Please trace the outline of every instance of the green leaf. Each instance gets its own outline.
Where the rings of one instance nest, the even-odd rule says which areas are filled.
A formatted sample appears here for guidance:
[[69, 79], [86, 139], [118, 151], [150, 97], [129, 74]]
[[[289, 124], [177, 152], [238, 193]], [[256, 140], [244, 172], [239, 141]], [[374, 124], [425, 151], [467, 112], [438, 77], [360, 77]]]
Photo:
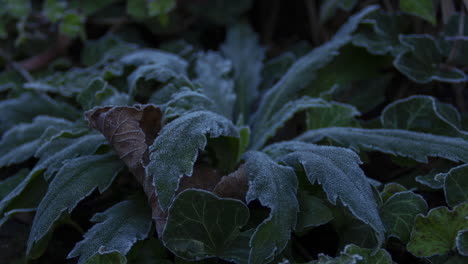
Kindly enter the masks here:
[[133, 73], [128, 76], [129, 94], [134, 95], [139, 85], [139, 81], [148, 81], [153, 80], [163, 83], [174, 77], [178, 77], [181, 75], [185, 75], [188, 64], [183, 59], [176, 55], [159, 50], [143, 49], [127, 55], [121, 58], [121, 62], [125, 65], [137, 66], [137, 69]]
[[153, 178], [161, 207], [166, 210], [170, 204], [173, 198], [181, 177], [185, 175], [191, 176], [193, 171], [193, 166], [198, 155], [199, 150], [204, 150], [207, 143], [207, 136], [211, 138], [216, 138], [221, 136], [234, 137], [239, 137], [239, 134], [232, 122], [224, 117], [211, 112], [203, 111], [196, 111], [183, 116], [171, 122], [162, 129], [158, 136], [150, 147], [150, 160], [146, 168], [146, 172], [148, 176]]
[[422, 95], [418, 95], [398, 100], [386, 106], [382, 113], [381, 117], [382, 127], [390, 129], [401, 129], [434, 134], [456, 137], [468, 137], [467, 133], [460, 131], [461, 121], [459, 113], [453, 106], [441, 103], [434, 97]]
[[174, 0], [151, 0], [147, 1], [148, 12], [149, 16], [154, 16], [163, 15], [168, 13], [176, 7], [176, 1]]
[[141, 241], [137, 241], [131, 249], [126, 256], [128, 264], [155, 264], [155, 262], [163, 264], [173, 264], [173, 262], [169, 260], [170, 258], [168, 255], [166, 248], [162, 244], [161, 240], [154, 236], [150, 236], [148, 239]]
[[379, 245], [382, 243], [384, 234], [384, 227], [380, 218], [375, 200], [368, 180], [359, 166], [361, 162], [358, 155], [354, 152], [348, 149], [336, 147], [315, 145], [302, 142], [288, 141], [289, 142], [278, 143], [268, 146], [264, 151], [279, 161], [293, 167], [297, 170], [303, 170], [312, 184], [318, 182], [322, 187], [326, 194], [329, 201], [336, 206], [338, 198], [351, 212], [356, 217], [365, 223], [369, 225], [375, 230]]
[[126, 105], [131, 101], [128, 95], [119, 92], [105, 81], [99, 77], [92, 80], [86, 88], [78, 95], [77, 100], [82, 106], [84, 110], [88, 110], [96, 106], [109, 105], [117, 106], [120, 105]]
[[265, 154], [257, 151], [249, 151], [243, 155], [249, 180], [249, 188], [245, 199], [249, 203], [257, 198], [263, 206], [270, 208], [270, 214], [256, 229], [250, 241], [251, 248], [249, 258], [249, 263], [253, 264], [269, 262], [274, 257], [282, 252], [289, 240], [291, 231], [295, 228], [299, 209], [299, 205], [296, 196], [298, 184], [294, 170], [289, 167], [283, 166], [278, 164]]
[[45, 169], [44, 176], [46, 180], [50, 180], [55, 173], [62, 168], [64, 162], [67, 160], [73, 159], [79, 156], [93, 155], [99, 147], [107, 143], [104, 137], [99, 134], [90, 134], [77, 137], [71, 137], [67, 132], [52, 139], [41, 146], [34, 155], [40, 159], [33, 169], [38, 170]]
[[31, 123], [18, 125], [5, 132], [0, 142], [0, 167], [4, 167], [23, 162], [32, 157], [33, 157], [37, 150], [45, 140], [51, 136], [49, 132], [53, 130], [59, 130], [70, 129], [73, 124], [65, 119], [43, 116], [39, 116]]
[[419, 83], [428, 83], [434, 80], [444, 82], [463, 82], [467, 78], [464, 72], [459, 69], [445, 65], [444, 58], [442, 53], [436, 43], [435, 39], [429, 35], [400, 35], [400, 40], [402, 44], [408, 47], [408, 49], [397, 56], [394, 61], [394, 65], [396, 68], [410, 79]]
[[444, 183], [444, 178], [446, 177], [441, 177], [443, 174], [438, 173], [434, 172], [430, 172], [428, 173], [429, 174], [416, 176], [415, 180], [419, 183], [429, 187], [429, 188], [434, 189], [443, 189]]
[[84, 24], [85, 18], [83, 15], [76, 13], [70, 12], [65, 14], [60, 24], [59, 28], [60, 32], [72, 38], [79, 36], [83, 36], [83, 38], [85, 33]]
[[433, 7], [433, 3], [432, 0], [400, 0], [400, 9], [405, 12], [412, 14], [413, 14], [424, 19], [428, 21], [435, 26], [436, 22], [435, 11]]
[[63, 17], [66, 11], [68, 3], [64, 1], [50, 0], [45, 0], [43, 4], [43, 9], [42, 11], [44, 14], [50, 21], [55, 23]]
[[468, 201], [468, 163], [460, 166], [453, 168], [445, 175], [444, 186], [444, 191], [446, 200], [448, 205], [452, 208], [464, 202]]
[[29, 173], [29, 169], [22, 169], [14, 175], [7, 178], [1, 181], [0, 182], [0, 201], [1, 201], [13, 190], [24, 180]]
[[333, 219], [333, 215], [331, 210], [327, 207], [323, 200], [315, 196], [310, 195], [305, 192], [298, 192], [298, 198], [300, 210], [297, 217], [297, 224], [295, 228], [295, 232], [302, 232], [311, 227], [316, 227], [325, 224], [329, 222]]
[[53, 225], [66, 210], [69, 214], [77, 206], [78, 202], [88, 196], [98, 187], [100, 193], [104, 192], [111, 184], [119, 172], [123, 169], [124, 165], [114, 154], [106, 154], [104, 155], [91, 155], [77, 158], [66, 161], [63, 166], [52, 181], [46, 194], [39, 205], [32, 226], [28, 244], [27, 253], [31, 252], [34, 244], [39, 241], [49, 232]]
[[359, 255], [362, 259], [357, 263], [364, 264], [394, 264], [390, 255], [386, 250], [382, 248], [380, 249], [376, 252], [372, 249], [361, 248], [355, 245], [351, 244], [345, 247], [344, 252], [345, 254], [352, 255]]
[[415, 225], [412, 232], [410, 241], [407, 245], [407, 250], [414, 255], [420, 257], [427, 257], [446, 254], [455, 249], [457, 233], [461, 230], [468, 229], [468, 221], [465, 220], [468, 216], [468, 202], [457, 206], [451, 211], [446, 207], [438, 207], [430, 210], [426, 216], [418, 215], [415, 220]]
[[280, 55], [265, 62], [264, 66], [262, 70], [262, 75], [261, 90], [265, 90], [271, 88], [277, 80], [281, 78], [287, 71], [292, 65], [296, 59], [295, 53], [288, 51], [281, 53]]
[[384, 224], [388, 236], [393, 236], [398, 238], [406, 244], [409, 240], [415, 217], [419, 214], [425, 214], [429, 208], [423, 197], [410, 191], [396, 193], [386, 200], [382, 207], [380, 209], [380, 215]]
[[329, 127], [344, 127], [352, 125], [355, 117], [359, 116], [361, 113], [353, 106], [341, 103], [334, 102], [330, 102], [328, 106], [324, 107], [323, 106], [313, 107], [307, 111], [307, 126], [308, 130]]
[[460, 230], [457, 235], [456, 240], [456, 245], [457, 249], [460, 254], [461, 255], [466, 257], [467, 255], [468, 257], [468, 229], [464, 229], [466, 230]]
[[81, 115], [72, 107], [65, 103], [57, 101], [46, 95], [29, 93], [24, 93], [19, 97], [6, 100], [0, 102], [0, 111], [3, 115], [0, 115], [0, 133], [4, 132], [10, 128], [22, 122], [31, 122], [36, 116], [43, 115], [48, 115], [58, 117], [62, 117], [73, 121]]
[[117, 252], [110, 252], [112, 253], [101, 254], [97, 254], [92, 257], [87, 261], [86, 260], [85, 264], [126, 264], [126, 257]]
[[408, 189], [402, 185], [398, 183], [391, 182], [386, 184], [385, 185], [383, 189], [380, 194], [383, 202], [387, 201], [387, 200], [395, 194], [397, 193], [404, 192], [408, 191]]
[[427, 156], [440, 157], [457, 162], [460, 161], [468, 162], [468, 142], [459, 138], [450, 137], [428, 134], [396, 129], [368, 129], [341, 127], [334, 127], [308, 131], [296, 138], [296, 140], [311, 142], [317, 142], [325, 138], [329, 138], [337, 142], [341, 145], [357, 150], [362, 149], [381, 152], [399, 156], [408, 157], [420, 162], [427, 163]]
[[249, 149], [260, 149], [267, 141], [271, 137], [275, 135], [276, 131], [282, 127], [286, 121], [292, 118], [295, 113], [309, 109], [324, 107], [331, 107], [325, 100], [314, 98], [307, 97], [309, 96], [305, 96], [297, 100], [291, 101], [286, 104], [276, 112], [272, 115], [271, 119], [267, 121], [261, 126], [257, 126], [253, 132], [251, 138]]
[[178, 194], [170, 208], [167, 224], [163, 234], [162, 239], [166, 247], [179, 257], [189, 260], [199, 260], [213, 257], [217, 257], [238, 263], [246, 263], [249, 255], [249, 242], [250, 236], [240, 232], [240, 228], [247, 223], [249, 216], [249, 210], [241, 201], [233, 199], [223, 198], [219, 198], [210, 192], [202, 190], [189, 189]]
[[148, 12], [146, 4], [146, 0], [129, 0], [127, 1], [126, 10], [127, 14], [133, 17], [134, 19], [141, 20], [147, 17], [147, 12]]
[[263, 65], [263, 60], [265, 56], [265, 49], [260, 46], [257, 34], [253, 30], [248, 24], [236, 24], [236, 25], [228, 29], [227, 36], [225, 42], [221, 47], [222, 51], [227, 58], [231, 60], [234, 69], [235, 91], [237, 96], [236, 115], [241, 115], [242, 120], [248, 120], [252, 104], [258, 95], [258, 87], [261, 81], [261, 72]]
[[79, 257], [78, 264], [82, 264], [94, 255], [102, 255], [110, 253], [117, 252], [124, 256], [129, 252], [132, 246], [136, 241], [145, 239], [149, 234], [152, 222], [150, 209], [146, 204], [145, 199], [133, 199], [121, 202], [101, 213], [95, 214], [90, 220], [96, 224], [90, 229], [86, 233], [83, 240], [76, 244], [72, 251], [69, 253], [68, 258]]
[[231, 62], [223, 58], [220, 54], [213, 52], [202, 52], [198, 54], [195, 69], [197, 76], [196, 82], [200, 84], [202, 90], [205, 95], [212, 99], [216, 107], [214, 111], [229, 118], [232, 118], [234, 104], [236, 99], [236, 95], [234, 92], [234, 84], [232, 80], [227, 78], [227, 76], [230, 72], [232, 68]]
[[333, 258], [325, 255], [321, 253], [319, 254], [318, 255], [318, 260], [313, 261], [308, 263], [311, 264], [357, 264], [363, 258], [359, 255], [351, 255], [343, 254], [337, 257]]
[[351, 41], [351, 35], [365, 16], [377, 9], [377, 6], [370, 6], [350, 18], [347, 23], [342, 26], [331, 40], [306, 55], [295, 62], [284, 76], [269, 90], [265, 94], [260, 102], [258, 110], [252, 118], [251, 123], [254, 131], [258, 127], [263, 127], [271, 118], [274, 113], [294, 96], [314, 79], [318, 70], [328, 64], [337, 55], [340, 48]]
[[353, 38], [353, 44], [357, 46], [364, 47], [371, 53], [377, 55], [383, 55], [389, 53], [395, 56], [399, 54], [407, 48], [400, 43], [399, 36], [407, 27], [408, 23], [408, 19], [400, 14], [396, 13], [387, 13], [383, 11], [377, 11], [370, 15], [367, 19], [363, 20], [363, 24], [369, 25], [370, 29], [362, 28]]

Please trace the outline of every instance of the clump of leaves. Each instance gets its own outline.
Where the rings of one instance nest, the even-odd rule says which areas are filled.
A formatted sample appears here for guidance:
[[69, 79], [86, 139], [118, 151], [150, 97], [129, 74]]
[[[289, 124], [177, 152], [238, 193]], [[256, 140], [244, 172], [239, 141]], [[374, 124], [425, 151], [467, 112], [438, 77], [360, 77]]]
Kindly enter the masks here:
[[[465, 120], [455, 107], [428, 95], [415, 95], [389, 102], [382, 91], [394, 75], [407, 78], [405, 82], [463, 83], [466, 79], [463, 62], [450, 57], [454, 49], [464, 55], [464, 32], [451, 35], [455, 25], [448, 23], [444, 32], [437, 36], [422, 34], [401, 34], [402, 14], [384, 12], [376, 6], [367, 6], [349, 18], [327, 42], [298, 57], [292, 50], [269, 61], [255, 31], [247, 23], [237, 23], [227, 29], [226, 38], [219, 51], [205, 51], [183, 42], [173, 42], [163, 45], [164, 49], [154, 49], [127, 42], [111, 34], [85, 43], [80, 60], [84, 68], [73, 67], [67, 71], [35, 76], [34, 82], [19, 81], [4, 88], [7, 97], [0, 104], [5, 115], [1, 116], [0, 166], [11, 174], [0, 182], [0, 226], [35, 211], [23, 260], [39, 259], [53, 247], [59, 228], [70, 226], [84, 237], [72, 242], [66, 257], [80, 263], [178, 263], [219, 260], [236, 263], [391, 263], [405, 253], [413, 261], [443, 263], [462, 261], [467, 256], [468, 146]], [[165, 14], [173, 8], [172, 1], [147, 1], [148, 9], [128, 9], [133, 17]], [[430, 11], [419, 12], [414, 3], [427, 5], [426, 1], [401, 1], [402, 10], [433, 22]], [[378, 169], [379, 176], [371, 172], [377, 154], [399, 170], [395, 174]], [[347, 65], [355, 54], [365, 54], [360, 63], [367, 69], [378, 67], [385, 75], [376, 70], [362, 72]], [[364, 122], [360, 112], [380, 108], [378, 119]], [[349, 10], [356, 7], [356, 1], [337, 1], [337, 8]], [[351, 95], [356, 87], [373, 92], [371, 103], [361, 94]], [[336, 239], [324, 248], [313, 247], [321, 242], [324, 233]], [[222, 25], [224, 18], [214, 15], [208, 18]], [[59, 7], [72, 2], [44, 1]], [[432, 196], [443, 196], [446, 201], [434, 201]], [[128, 1], [127, 8], [133, 7], [134, 1]]]

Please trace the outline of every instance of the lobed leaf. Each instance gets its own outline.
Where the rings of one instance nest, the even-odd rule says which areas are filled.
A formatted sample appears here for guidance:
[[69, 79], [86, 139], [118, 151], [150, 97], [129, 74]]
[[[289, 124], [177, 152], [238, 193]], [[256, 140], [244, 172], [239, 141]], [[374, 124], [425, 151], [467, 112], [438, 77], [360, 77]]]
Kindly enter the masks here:
[[193, 166], [198, 155], [199, 149], [203, 150], [207, 143], [207, 136], [211, 138], [216, 138], [221, 136], [230, 137], [239, 137], [239, 132], [231, 121], [220, 115], [206, 111], [197, 111], [185, 115], [176, 119], [165, 126], [161, 131], [150, 147], [149, 164], [145, 167], [147, 176], [152, 178], [157, 191], [160, 205], [163, 210], [166, 210], [170, 204], [178, 187], [180, 178], [185, 175], [191, 176], [193, 171]]
[[34, 119], [32, 123], [16, 125], [7, 131], [3, 135], [0, 142], [0, 167], [4, 167], [23, 162], [32, 157], [33, 157], [38, 148], [42, 145], [42, 143], [53, 135], [50, 135], [52, 131], [57, 130], [67, 129], [71, 128], [73, 124], [69, 121], [59, 118], [44, 116], [39, 116]]
[[128, 95], [119, 92], [100, 77], [98, 77], [92, 80], [91, 80], [89, 84], [85, 89], [81, 91], [76, 100], [80, 103], [84, 110], [88, 110], [96, 106], [107, 105], [112, 105], [116, 106], [121, 105], [126, 105], [131, 101]]
[[332, 204], [336, 205], [338, 197], [352, 213], [356, 217], [373, 228], [378, 239], [379, 247], [382, 242], [384, 234], [384, 227], [380, 218], [375, 200], [368, 180], [359, 166], [361, 162], [358, 155], [352, 151], [344, 148], [325, 146], [319, 146], [302, 142], [288, 141], [271, 145], [263, 150], [278, 161], [299, 170], [303, 169], [311, 184], [317, 182], [321, 185], [326, 194], [328, 199]]
[[429, 35], [400, 35], [400, 42], [408, 48], [404, 51], [395, 57], [394, 64], [396, 68], [410, 79], [419, 83], [428, 83], [434, 80], [444, 82], [452, 82], [454, 83], [466, 81], [467, 78], [464, 72], [457, 68], [444, 65], [444, 57], [434, 38]]
[[191, 261], [204, 259], [212, 257], [218, 257], [228, 261], [232, 261], [238, 263], [246, 263], [249, 255], [249, 231], [241, 232], [239, 229], [247, 223], [249, 216], [249, 210], [243, 203], [237, 200], [226, 198], [219, 198], [211, 193], [203, 190], [189, 189], [178, 194], [173, 203], [169, 209], [168, 221], [162, 237], [165, 246], [175, 254], [180, 257]]
[[169, 122], [176, 118], [188, 113], [197, 111], [201, 111], [205, 110], [210, 111], [217, 112], [218, 108], [216, 102], [209, 97], [197, 91], [192, 90], [184, 87], [177, 92], [173, 94], [170, 100], [165, 103], [164, 108], [164, 122]]
[[110, 185], [118, 174], [123, 168], [123, 163], [113, 154], [106, 154], [102, 155], [91, 155], [68, 160], [58, 172], [52, 181], [47, 192], [38, 207], [33, 222], [26, 252], [30, 253], [34, 244], [41, 240], [50, 230], [54, 224], [65, 211], [69, 213], [77, 206], [78, 202], [88, 196], [97, 188], [100, 193], [104, 192]]
[[245, 162], [245, 167], [248, 174], [249, 183], [249, 187], [246, 198], [248, 203], [256, 199], [258, 199], [262, 205], [270, 208], [270, 214], [256, 229], [250, 241], [250, 246], [249, 263], [253, 264], [269, 262], [274, 257], [282, 252], [289, 240], [291, 231], [295, 228], [297, 220], [297, 214], [299, 210], [299, 206], [296, 195], [298, 183], [293, 169], [278, 164], [264, 153], [256, 151], [249, 151], [243, 155]]
[[350, 17], [347, 23], [342, 26], [331, 40], [325, 44], [315, 49], [295, 62], [284, 76], [270, 89], [265, 93], [260, 102], [258, 110], [252, 118], [250, 124], [252, 124], [254, 132], [259, 127], [264, 127], [278, 108], [282, 107], [287, 102], [299, 91], [311, 82], [316, 76], [316, 71], [329, 63], [338, 54], [338, 50], [352, 39], [351, 35], [355, 30], [362, 19], [370, 13], [376, 10], [377, 6], [369, 6], [358, 13]]
[[241, 116], [244, 120], [248, 120], [252, 104], [258, 95], [258, 87], [261, 81], [261, 72], [263, 65], [263, 60], [265, 56], [265, 49], [259, 45], [258, 37], [251, 27], [247, 24], [237, 24], [228, 29], [225, 43], [221, 46], [221, 50], [224, 54], [232, 63], [234, 70], [235, 90], [237, 99], [236, 103], [236, 114]]
[[381, 217], [387, 232], [387, 236], [395, 236], [405, 243], [409, 242], [411, 231], [413, 228], [415, 218], [419, 214], [427, 214], [428, 206], [423, 197], [410, 191], [405, 191], [396, 193], [386, 200], [380, 210], [380, 215]]
[[151, 214], [148, 206], [146, 206], [143, 199], [133, 199], [120, 202], [103, 212], [94, 215], [91, 219], [92, 222], [96, 223], [92, 228], [87, 231], [82, 241], [78, 242], [68, 256], [68, 258], [79, 257], [78, 264], [84, 263], [93, 256], [99, 255], [103, 255], [117, 252], [124, 256], [129, 252], [134, 243], [138, 240], [143, 240], [149, 235], [151, 228]]
[[0, 201], [1, 201], [13, 190], [24, 180], [29, 173], [29, 169], [23, 169], [21, 170], [15, 174], [1, 181], [0, 182]]
[[431, 209], [426, 216], [419, 214], [415, 220], [415, 225], [411, 234], [411, 238], [407, 246], [408, 251], [414, 255], [420, 257], [428, 257], [436, 255], [444, 255], [456, 248], [456, 241], [457, 233], [461, 230], [468, 229], [468, 223], [466, 219], [468, 216], [468, 203], [463, 203], [450, 210], [446, 207], [439, 207]]
[[440, 157], [457, 162], [460, 161], [468, 162], [468, 143], [464, 140], [460, 138], [442, 136], [396, 129], [368, 129], [341, 127], [326, 128], [308, 131], [296, 138], [298, 140], [308, 142], [317, 142], [325, 138], [329, 138], [347, 147], [357, 150], [361, 149], [384, 152], [389, 154], [411, 158], [419, 162], [427, 163], [427, 157], [430, 156]]
[[390, 254], [386, 250], [382, 248], [375, 252], [371, 249], [361, 248], [355, 245], [351, 244], [346, 246], [344, 250], [344, 254], [353, 255], [359, 255], [362, 259], [356, 263], [365, 264], [393, 264], [393, 262]]
[[459, 113], [453, 106], [439, 102], [436, 98], [429, 96], [421, 95], [418, 95], [398, 100], [386, 106], [381, 115], [381, 120], [383, 128], [392, 129], [401, 129], [435, 134], [456, 137], [468, 137], [467, 133], [460, 130], [461, 120]]
[[453, 168], [443, 176], [444, 178], [444, 192], [447, 203], [452, 208], [464, 202], [468, 201], [468, 163], [460, 166]]

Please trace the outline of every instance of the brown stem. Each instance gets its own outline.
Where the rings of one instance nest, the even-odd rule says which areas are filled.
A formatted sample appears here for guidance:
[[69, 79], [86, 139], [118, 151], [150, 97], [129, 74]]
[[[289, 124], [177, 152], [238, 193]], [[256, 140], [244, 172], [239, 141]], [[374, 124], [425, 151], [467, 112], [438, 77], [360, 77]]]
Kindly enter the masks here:
[[34, 71], [42, 68], [46, 66], [53, 60], [57, 57], [65, 53], [72, 42], [72, 39], [64, 35], [59, 35], [56, 42], [54, 46], [39, 54], [24, 60], [20, 61], [18, 64], [24, 69], [28, 71]]

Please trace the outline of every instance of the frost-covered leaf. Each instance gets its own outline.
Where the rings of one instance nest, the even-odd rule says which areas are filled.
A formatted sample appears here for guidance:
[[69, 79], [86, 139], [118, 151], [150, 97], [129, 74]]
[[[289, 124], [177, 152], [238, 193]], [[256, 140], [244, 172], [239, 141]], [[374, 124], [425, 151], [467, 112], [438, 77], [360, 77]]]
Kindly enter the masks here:
[[468, 229], [468, 221], [465, 220], [468, 216], [468, 202], [455, 207], [452, 211], [445, 207], [432, 208], [426, 216], [418, 215], [415, 220], [415, 225], [411, 234], [411, 238], [407, 246], [408, 251], [414, 255], [420, 257], [427, 257], [446, 254], [455, 249], [457, 233], [461, 230]]
[[100, 77], [93, 79], [85, 89], [81, 91], [76, 100], [80, 103], [84, 110], [88, 110], [96, 106], [107, 105], [112, 105], [116, 106], [121, 105], [125, 105], [129, 103], [130, 99], [127, 94], [121, 93], [111, 86], [105, 81]]
[[343, 254], [337, 257], [333, 258], [324, 254], [320, 253], [319, 255], [318, 253], [318, 260], [313, 261], [308, 263], [311, 264], [358, 264], [360, 260], [364, 259], [359, 255], [351, 255]]
[[341, 145], [357, 150], [362, 149], [382, 152], [399, 156], [408, 157], [420, 162], [428, 163], [427, 156], [440, 157], [457, 162], [460, 161], [468, 162], [468, 142], [460, 138], [449, 137], [408, 131], [396, 129], [368, 129], [341, 127], [334, 127], [308, 131], [296, 138], [296, 140], [311, 142], [317, 142], [325, 138], [329, 138], [337, 142]]
[[27, 251], [30, 253], [35, 242], [39, 241], [49, 232], [53, 225], [66, 210], [69, 214], [73, 210], [80, 201], [92, 193], [97, 187], [100, 193], [104, 192], [110, 185], [116, 176], [123, 168], [123, 163], [113, 154], [105, 154], [103, 155], [90, 155], [68, 160], [64, 164], [50, 184], [49, 189], [39, 205], [34, 219], [28, 243], [28, 247]]
[[286, 103], [302, 89], [312, 81], [316, 76], [316, 72], [333, 60], [333, 58], [337, 55], [340, 48], [351, 41], [351, 35], [355, 30], [362, 19], [370, 13], [378, 8], [375, 6], [370, 6], [351, 17], [346, 24], [341, 27], [332, 39], [325, 44], [315, 49], [295, 62], [284, 76], [269, 90], [265, 94], [260, 102], [258, 110], [251, 120], [254, 130], [258, 127], [264, 127], [278, 108], [282, 107]]
[[177, 92], [173, 94], [170, 100], [163, 106], [164, 110], [164, 123], [172, 120], [187, 113], [192, 112], [205, 110], [210, 111], [221, 113], [216, 110], [219, 110], [215, 101], [204, 94], [197, 91], [194, 91], [188, 88], [184, 87]]
[[467, 78], [464, 72], [459, 69], [445, 65], [443, 65], [445, 61], [443, 55], [434, 38], [429, 35], [400, 35], [400, 42], [407, 47], [406, 51], [399, 54], [394, 61], [394, 66], [401, 72], [413, 81], [421, 83], [428, 83], [434, 80], [444, 82], [464, 82]]
[[59, 118], [44, 116], [37, 116], [32, 123], [20, 124], [5, 132], [0, 141], [0, 167], [8, 166], [13, 164], [20, 163], [34, 156], [34, 155], [43, 142], [52, 136], [50, 132], [53, 130], [61, 130], [70, 129], [73, 124], [69, 121]]
[[227, 58], [232, 61], [232, 65], [234, 69], [235, 90], [237, 99], [236, 102], [236, 116], [241, 115], [244, 120], [248, 120], [252, 104], [258, 95], [258, 87], [261, 81], [261, 72], [263, 65], [263, 60], [265, 56], [265, 49], [260, 46], [257, 34], [253, 30], [248, 24], [237, 24], [228, 29], [227, 36], [225, 42], [221, 47], [222, 51]]
[[439, 102], [436, 98], [430, 96], [418, 95], [395, 101], [388, 105], [383, 111], [381, 117], [382, 127], [390, 129], [401, 129], [422, 132], [455, 137], [468, 137], [467, 133], [460, 131], [461, 121], [459, 113], [453, 106]]
[[154, 180], [161, 207], [166, 210], [173, 198], [181, 177], [185, 175], [191, 176], [194, 164], [198, 155], [199, 150], [204, 150], [207, 143], [207, 137], [216, 138], [221, 136], [232, 137], [239, 137], [238, 131], [231, 121], [222, 116], [211, 112], [203, 111], [196, 111], [183, 116], [171, 122], [162, 129], [158, 136], [150, 147], [150, 161], [146, 167], [146, 174]]
[[292, 52], [288, 51], [283, 53], [276, 57], [266, 61], [262, 70], [262, 75], [261, 90], [269, 89], [273, 86], [275, 82], [283, 76], [292, 65], [296, 59], [296, 55]]
[[267, 141], [271, 137], [275, 135], [276, 131], [282, 127], [285, 123], [287, 121], [293, 117], [295, 113], [306, 110], [316, 108], [327, 107], [331, 107], [327, 102], [321, 99], [313, 98], [307, 97], [309, 96], [305, 96], [297, 100], [291, 101], [286, 104], [280, 109], [273, 114], [270, 120], [266, 121], [262, 126], [257, 126], [253, 131], [251, 136], [251, 140], [250, 149], [260, 149]]
[[416, 215], [421, 214], [425, 214], [429, 208], [423, 197], [410, 191], [400, 192], [393, 195], [385, 201], [383, 205], [380, 209], [380, 215], [386, 229], [387, 236], [395, 236], [405, 243], [409, 241], [410, 236]]
[[358, 155], [354, 152], [348, 149], [336, 147], [315, 145], [302, 142], [289, 141], [270, 145], [264, 151], [279, 161], [293, 167], [297, 170], [303, 170], [312, 184], [316, 182], [320, 184], [327, 195], [328, 200], [336, 206], [338, 198], [352, 213], [356, 217], [372, 227], [375, 230], [379, 245], [383, 242], [384, 227], [380, 218], [375, 200], [369, 183], [366, 176], [359, 166], [361, 162]]
[[152, 80], [163, 83], [168, 81], [171, 78], [181, 75], [185, 75], [185, 72], [188, 65], [187, 62], [178, 56], [173, 54], [158, 50], [144, 49], [128, 54], [121, 58], [121, 62], [126, 65], [132, 65], [138, 67], [133, 73], [128, 76], [129, 94], [134, 95], [138, 86], [140, 81], [148, 81]]
[[390, 255], [386, 250], [382, 248], [380, 249], [376, 252], [372, 249], [361, 248], [355, 245], [351, 244], [346, 246], [344, 250], [344, 254], [353, 255], [358, 255], [363, 259], [357, 262], [363, 264], [394, 264]]
[[426, 20], [435, 25], [436, 23], [435, 11], [433, 7], [433, 1], [431, 0], [400, 0], [400, 9], [405, 12], [416, 15]]
[[309, 130], [327, 127], [345, 127], [353, 125], [354, 118], [360, 115], [360, 113], [354, 106], [335, 102], [330, 102], [327, 106], [323, 106], [313, 107], [307, 111], [307, 127]]
[[68, 258], [79, 257], [78, 264], [85, 263], [88, 259], [97, 254], [102, 255], [117, 252], [124, 256], [128, 253], [133, 245], [136, 241], [145, 239], [149, 234], [151, 227], [151, 212], [144, 199], [134, 199], [121, 202], [101, 213], [95, 214], [90, 220], [96, 224], [90, 229], [86, 233], [83, 240], [76, 244], [72, 251], [69, 253]]
[[306, 230], [306, 228], [319, 226], [325, 224], [329, 222], [333, 219], [333, 215], [331, 210], [327, 207], [323, 200], [315, 196], [311, 195], [301, 190], [298, 194], [298, 198], [300, 210], [297, 217], [297, 224], [295, 228], [295, 232], [301, 232]]
[[363, 20], [363, 24], [369, 25], [372, 29], [363, 28], [356, 34], [354, 35], [353, 42], [354, 45], [366, 48], [371, 54], [382, 55], [390, 53], [395, 56], [402, 52], [406, 48], [400, 43], [399, 36], [405, 29], [408, 23], [408, 20], [400, 14], [396, 13], [387, 13], [383, 11], [377, 11], [370, 15], [367, 19]]
[[441, 175], [439, 173], [431, 172], [425, 175], [420, 175], [415, 177], [415, 181], [423, 185], [427, 186], [432, 189], [443, 189], [444, 183], [444, 178], [443, 178], [437, 175]]
[[461, 255], [466, 257], [467, 255], [468, 257], [468, 229], [466, 229], [458, 232], [456, 239], [456, 245], [457, 249], [460, 254]]
[[460, 166], [453, 168], [445, 175], [444, 186], [444, 191], [446, 200], [448, 205], [453, 208], [455, 206], [461, 203], [468, 201], [468, 163]]
[[246, 224], [249, 217], [249, 210], [243, 203], [237, 200], [226, 198], [219, 198], [211, 193], [203, 190], [188, 189], [182, 192], [175, 198], [174, 202], [169, 209], [169, 214], [168, 221], [162, 239], [166, 247], [178, 256], [188, 260], [199, 260], [213, 257], [217, 257], [238, 263], [246, 263], [249, 255], [249, 242], [250, 236], [241, 233], [240, 228]]
[[213, 100], [216, 107], [214, 111], [225, 116], [231, 118], [236, 97], [234, 90], [234, 82], [227, 77], [232, 69], [232, 65], [231, 61], [225, 59], [218, 53], [210, 51], [208, 52], [203, 52], [198, 54], [195, 69], [197, 76], [196, 82], [199, 83], [204, 94]]
[[278, 164], [264, 153], [256, 151], [251, 151], [244, 154], [244, 159], [249, 181], [249, 187], [245, 201], [249, 202], [258, 199], [263, 206], [270, 208], [270, 214], [256, 229], [250, 241], [251, 248], [249, 256], [249, 263], [253, 264], [269, 262], [274, 257], [282, 252], [290, 238], [290, 234], [296, 225], [297, 217], [299, 206], [296, 195], [298, 184], [294, 170], [289, 167], [283, 166]]
[[3, 115], [0, 115], [0, 133], [4, 132], [10, 128], [22, 122], [30, 122], [37, 116], [42, 115], [46, 115], [58, 117], [62, 117], [66, 119], [74, 120], [81, 115], [73, 108], [67, 104], [53, 99], [46, 95], [29, 93], [24, 93], [19, 97], [5, 100], [0, 103], [0, 111]]
[[34, 156], [40, 158], [34, 168], [36, 170], [40, 170], [44, 169], [44, 176], [46, 180], [50, 180], [53, 174], [55, 174], [63, 165], [64, 161], [80, 156], [93, 155], [98, 148], [106, 143], [105, 139], [102, 135], [90, 134], [77, 137], [65, 133], [65, 134], [55, 137], [38, 148]]
[[173, 262], [169, 260], [170, 258], [168, 253], [166, 249], [163, 245], [161, 240], [154, 236], [150, 236], [148, 239], [136, 242], [126, 256], [128, 264], [155, 264], [155, 262], [163, 264], [173, 264]]

